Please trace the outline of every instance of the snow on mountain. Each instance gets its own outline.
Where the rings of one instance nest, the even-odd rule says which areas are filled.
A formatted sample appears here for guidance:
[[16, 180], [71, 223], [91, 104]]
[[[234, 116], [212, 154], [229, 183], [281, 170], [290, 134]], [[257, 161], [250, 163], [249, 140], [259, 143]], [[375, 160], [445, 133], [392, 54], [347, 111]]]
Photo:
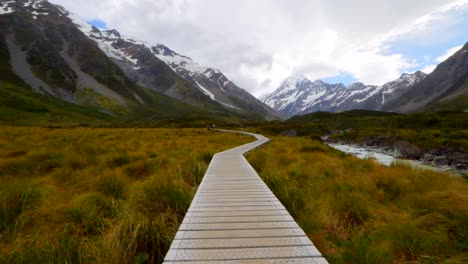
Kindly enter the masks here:
[[391, 102], [397, 98], [410, 87], [425, 79], [426, 74], [419, 71], [412, 74], [403, 74], [400, 78], [380, 86], [368, 85], [358, 82], [345, 86], [342, 84], [329, 84], [319, 80], [312, 82], [303, 75], [293, 76], [285, 80], [279, 88], [269, 95], [265, 96], [262, 101], [277, 111], [289, 117], [318, 111], [340, 112], [355, 109], [381, 110], [384, 104]]
[[212, 100], [215, 100], [215, 97], [213, 93], [212, 93], [207, 89], [197, 82], [196, 83], [202, 91], [204, 93], [209, 96]]
[[419, 82], [410, 76], [404, 76], [407, 82], [411, 82], [415, 85], [403, 94], [399, 99], [388, 103], [384, 106], [384, 110], [405, 113], [417, 112], [422, 110], [429, 111], [438, 111], [447, 110], [466, 111], [468, 104], [468, 86], [466, 85], [468, 82], [468, 41], [458, 51], [441, 63], [423, 80]]
[[83, 33], [96, 42], [101, 50], [110, 58], [122, 61], [128, 61], [136, 65], [138, 61], [125, 51], [116, 48], [112, 45], [116, 40], [120, 39], [120, 35], [113, 31], [102, 31], [91, 25], [76, 15], [72, 13], [68, 13], [68, 16], [72, 21]]
[[[142, 86], [146, 87], [192, 104], [199, 98], [206, 96], [206, 100], [210, 100], [217, 103], [221, 106], [243, 112], [252, 112], [256, 115], [260, 115], [269, 119], [277, 119], [278, 117], [274, 111], [246, 91], [240, 88], [233, 83], [221, 72], [217, 69], [201, 65], [197, 63], [190, 58], [174, 51], [162, 44], [152, 44], [129, 37], [123, 36], [115, 30], [100, 30], [90, 25], [73, 14], [69, 14], [69, 18], [79, 27], [81, 31], [98, 44], [100, 49], [117, 63], [127, 75], [131, 77]], [[168, 83], [162, 84], [160, 80], [154, 80], [154, 78], [160, 71], [164, 71], [158, 63], [161, 61], [164, 63], [181, 78], [191, 83], [191, 87], [177, 87]]]
[[4, 1], [0, 2], [0, 15], [9, 14], [17, 11], [20, 9], [27, 9], [30, 13], [34, 15], [33, 19], [37, 19], [37, 16], [42, 15], [48, 15], [48, 12], [45, 12], [46, 8], [43, 4], [47, 1], [41, 0], [32, 0], [24, 1], [21, 6], [21, 3], [16, 3], [19, 1], [15, 1], [12, 0], [8, 1]]
[[[165, 63], [178, 74], [183, 70], [187, 71], [189, 76], [192, 76], [196, 74], [202, 74], [209, 69], [208, 68], [198, 65], [189, 58], [176, 53], [161, 44], [152, 44], [142, 41], [135, 40], [130, 37], [123, 36], [115, 30], [100, 30], [84, 21], [73, 13], [69, 13], [69, 17], [79, 28], [83, 33], [96, 42], [101, 50], [109, 57], [119, 62], [120, 67], [124, 63], [130, 64], [135, 72], [148, 65], [141, 65], [139, 62], [139, 55], [136, 49], [144, 49], [150, 52], [151, 55], [161, 60]], [[204, 94], [214, 101], [218, 101], [215, 95], [208, 89], [197, 83], [193, 86], [197, 88]]]
[[7, 14], [11, 13], [15, 11], [14, 7], [11, 5], [16, 2], [14, 1], [7, 1], [3, 3], [0, 3], [0, 15]]

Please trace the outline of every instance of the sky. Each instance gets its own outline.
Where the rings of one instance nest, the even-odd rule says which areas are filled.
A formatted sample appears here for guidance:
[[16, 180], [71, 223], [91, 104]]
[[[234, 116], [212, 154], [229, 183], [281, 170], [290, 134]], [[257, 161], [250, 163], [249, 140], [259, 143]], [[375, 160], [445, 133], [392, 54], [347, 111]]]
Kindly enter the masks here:
[[100, 28], [115, 29], [124, 35], [152, 43], [161, 43], [181, 54], [188, 56], [200, 64], [220, 69], [231, 80], [257, 97], [273, 91], [289, 76], [303, 74], [312, 80], [319, 79], [332, 83], [340, 82], [347, 84], [358, 81], [368, 84], [380, 85], [397, 78], [403, 73], [421, 70], [429, 73], [441, 62], [455, 52], [468, 41], [468, 0], [355, 0], [351, 1], [335, 0], [127, 0], [51, 0]]

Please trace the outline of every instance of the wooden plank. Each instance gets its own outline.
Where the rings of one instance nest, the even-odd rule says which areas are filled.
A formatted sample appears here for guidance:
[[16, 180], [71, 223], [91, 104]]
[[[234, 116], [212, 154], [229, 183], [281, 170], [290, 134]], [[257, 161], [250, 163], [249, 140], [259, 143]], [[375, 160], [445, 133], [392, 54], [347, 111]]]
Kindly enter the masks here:
[[257, 141], [215, 154], [200, 185], [188, 211], [165, 258], [165, 263], [217, 263], [221, 262], [230, 263], [316, 263], [320, 264], [327, 263], [325, 259], [279, 201], [270, 190], [243, 156], [243, 154], [266, 143], [268, 139], [260, 135], [241, 132], [256, 137]]

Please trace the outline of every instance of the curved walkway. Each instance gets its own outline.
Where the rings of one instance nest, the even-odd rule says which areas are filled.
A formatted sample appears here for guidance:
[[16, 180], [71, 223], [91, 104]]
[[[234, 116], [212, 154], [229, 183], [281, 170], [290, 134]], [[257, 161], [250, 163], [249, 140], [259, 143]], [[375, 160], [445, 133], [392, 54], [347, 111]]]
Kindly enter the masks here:
[[[274, 195], [243, 156], [247, 152], [266, 143], [269, 139], [261, 135], [243, 132], [239, 132], [257, 137], [257, 141], [218, 153], [213, 158], [184, 219], [165, 258], [165, 263], [217, 263], [222, 262], [243, 263], [327, 263], [320, 253], [284, 207]], [[223, 130], [223, 132], [236, 132]]]

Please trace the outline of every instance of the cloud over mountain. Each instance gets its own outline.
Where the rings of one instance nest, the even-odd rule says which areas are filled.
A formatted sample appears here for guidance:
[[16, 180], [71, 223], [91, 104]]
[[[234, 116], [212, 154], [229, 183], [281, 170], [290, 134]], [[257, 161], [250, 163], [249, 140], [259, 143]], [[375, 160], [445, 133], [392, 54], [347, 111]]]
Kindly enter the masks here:
[[[421, 31], [431, 38], [430, 30], [441, 32], [453, 26], [457, 17], [463, 17], [467, 11], [468, 1], [422, 0], [409, 1], [397, 0], [385, 0], [381, 1], [361, 0], [350, 3], [336, 0], [285, 0], [271, 1], [265, 0], [251, 1], [247, 0], [229, 1], [206, 0], [202, 1], [190, 0], [145, 0], [139, 1], [123, 0], [119, 1], [105, 0], [97, 2], [91, 1], [53, 0], [53, 2], [62, 5], [88, 20], [99, 19], [105, 21], [110, 28], [116, 28], [123, 33], [152, 42], [162, 42], [204, 64], [216, 66], [241, 87], [257, 95], [268, 92], [279, 86], [286, 77], [295, 74], [304, 74], [311, 79], [324, 78], [345, 73], [365, 83], [381, 84], [399, 77], [403, 71], [422, 69], [427, 64], [393, 47]], [[433, 53], [434, 58], [443, 54], [446, 49], [437, 48]], [[450, 47], [462, 44], [457, 42]]]

